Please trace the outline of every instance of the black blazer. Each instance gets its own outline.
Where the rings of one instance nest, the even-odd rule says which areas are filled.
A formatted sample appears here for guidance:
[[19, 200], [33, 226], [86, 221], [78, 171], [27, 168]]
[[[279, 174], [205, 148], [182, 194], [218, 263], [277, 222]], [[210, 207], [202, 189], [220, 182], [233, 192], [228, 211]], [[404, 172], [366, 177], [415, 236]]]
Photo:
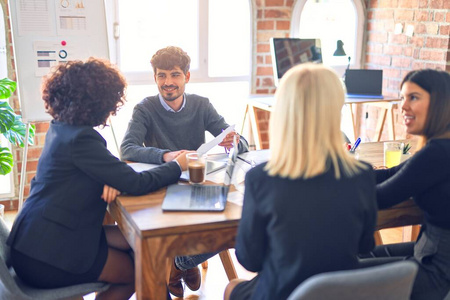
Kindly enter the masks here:
[[294, 180], [277, 176], [269, 176], [264, 168], [267, 164], [260, 164], [246, 174], [243, 210], [236, 240], [236, 255], [239, 262], [248, 270], [259, 273], [259, 278], [251, 299], [286, 299], [289, 295], [301, 282], [315, 274], [332, 271], [358, 268], [357, 254], [369, 252], [374, 246], [373, 234], [376, 223], [377, 210], [374, 173], [370, 165], [355, 176], [349, 177], [343, 175], [338, 181], [334, 176], [334, 170], [331, 166], [325, 173], [308, 179], [299, 178]]
[[16, 219], [7, 243], [16, 250], [30, 257], [72, 273], [84, 273], [91, 267], [99, 249], [100, 239], [103, 233], [102, 224], [107, 204], [100, 198], [105, 184], [127, 193], [136, 195], [145, 194], [178, 181], [181, 174], [180, 168], [176, 162], [171, 162], [149, 171], [137, 173], [125, 163], [116, 158], [107, 150], [105, 141], [97, 131], [88, 126], [73, 126], [58, 122], [52, 121], [46, 136], [46, 142], [38, 164], [36, 175], [32, 180], [30, 195]]

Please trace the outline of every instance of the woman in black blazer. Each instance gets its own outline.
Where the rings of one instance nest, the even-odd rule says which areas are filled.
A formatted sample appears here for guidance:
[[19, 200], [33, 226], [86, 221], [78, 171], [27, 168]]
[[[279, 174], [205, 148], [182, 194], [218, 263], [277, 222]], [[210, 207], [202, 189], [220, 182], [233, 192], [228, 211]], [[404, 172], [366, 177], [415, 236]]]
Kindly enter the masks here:
[[134, 293], [134, 263], [130, 254], [131, 250], [117, 226], [102, 226], [107, 204], [115, 198], [118, 190], [135, 195], [145, 194], [176, 182], [186, 167], [185, 155], [178, 156], [177, 160], [148, 171], [137, 173], [125, 163], [120, 161], [107, 150], [105, 140], [93, 127], [105, 124], [108, 117], [112, 114], [124, 103], [126, 83], [119, 71], [108, 62], [92, 58], [84, 62], [76, 61], [58, 65], [53, 73], [48, 76], [43, 85], [43, 98], [47, 111], [53, 118], [46, 136], [46, 141], [38, 165], [36, 175], [32, 180], [30, 194], [14, 223], [8, 242], [11, 247], [12, 264], [19, 277], [30, 285], [42, 288], [53, 288], [88, 282], [99, 281], [111, 283], [111, 288], [97, 295], [97, 299], [128, 299]]
[[356, 160], [347, 153], [340, 129], [340, 113], [345, 100], [341, 81], [334, 71], [322, 65], [302, 64], [290, 69], [283, 77], [275, 95], [276, 103], [270, 119], [270, 157], [268, 163], [256, 166], [246, 174], [243, 210], [235, 245], [237, 259], [247, 270], [259, 273], [252, 281], [232, 280], [227, 287], [224, 296], [225, 300], [262, 299], [286, 299], [301, 282], [318, 273], [355, 268], [359, 267], [357, 253], [368, 252], [374, 247], [373, 233], [376, 221], [375, 182], [374, 173], [370, 165]]

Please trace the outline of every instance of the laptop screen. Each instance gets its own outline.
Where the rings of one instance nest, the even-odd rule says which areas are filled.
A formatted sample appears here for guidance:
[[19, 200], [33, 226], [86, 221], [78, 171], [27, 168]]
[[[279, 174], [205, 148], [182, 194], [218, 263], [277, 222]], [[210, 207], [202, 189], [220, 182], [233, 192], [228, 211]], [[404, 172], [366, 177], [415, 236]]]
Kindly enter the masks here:
[[383, 70], [351, 69], [347, 69], [345, 77], [345, 83], [347, 91], [347, 94], [353, 95], [357, 95], [378, 96], [382, 95], [382, 90]]
[[286, 72], [292, 67], [298, 64], [309, 62], [322, 63], [321, 43], [320, 39], [311, 39], [289, 38], [271, 38], [270, 43], [274, 80], [275, 85], [278, 86], [279, 81]]

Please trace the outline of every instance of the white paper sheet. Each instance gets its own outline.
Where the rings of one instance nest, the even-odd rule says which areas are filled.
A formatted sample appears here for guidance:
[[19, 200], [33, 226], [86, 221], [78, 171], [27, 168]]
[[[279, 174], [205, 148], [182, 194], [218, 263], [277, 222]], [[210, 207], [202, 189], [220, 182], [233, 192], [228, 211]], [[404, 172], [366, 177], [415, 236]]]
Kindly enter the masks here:
[[197, 152], [204, 154], [219, 144], [224, 139], [226, 135], [232, 131], [234, 131], [235, 125], [233, 124], [227, 128], [220, 134], [212, 140], [209, 142], [202, 144], [197, 150]]

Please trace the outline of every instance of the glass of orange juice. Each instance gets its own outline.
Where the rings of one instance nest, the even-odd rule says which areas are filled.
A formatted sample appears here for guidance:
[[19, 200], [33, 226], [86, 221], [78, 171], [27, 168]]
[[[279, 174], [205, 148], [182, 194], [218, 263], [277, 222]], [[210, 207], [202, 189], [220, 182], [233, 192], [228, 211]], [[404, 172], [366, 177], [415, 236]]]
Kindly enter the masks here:
[[389, 168], [396, 166], [401, 163], [401, 158], [404, 145], [403, 143], [399, 142], [384, 142], [384, 165]]

